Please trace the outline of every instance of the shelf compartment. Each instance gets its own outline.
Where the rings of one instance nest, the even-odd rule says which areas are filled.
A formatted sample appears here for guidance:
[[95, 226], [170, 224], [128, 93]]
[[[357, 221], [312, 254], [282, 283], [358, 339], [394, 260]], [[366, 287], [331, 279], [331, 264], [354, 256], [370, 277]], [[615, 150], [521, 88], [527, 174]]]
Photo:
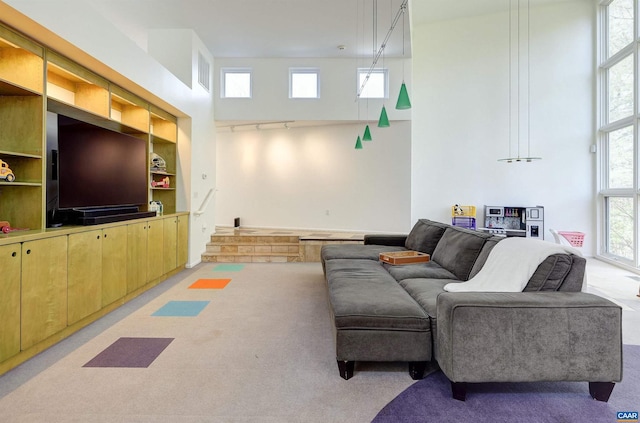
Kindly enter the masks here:
[[175, 144], [177, 141], [177, 119], [173, 116], [161, 110], [154, 106], [150, 106], [151, 116], [151, 133], [154, 139], [152, 142], [166, 142]]
[[110, 114], [109, 91], [109, 85], [107, 81], [87, 70], [73, 63], [67, 59], [54, 53], [48, 53], [47, 58], [47, 96], [62, 102], [90, 112], [104, 118], [109, 118]]
[[22, 184], [36, 186], [42, 185], [42, 160], [38, 158], [12, 155], [4, 155], [0, 150], [0, 158], [7, 163], [14, 174], [16, 179], [12, 182], [7, 182], [8, 185], [15, 185]]
[[3, 151], [19, 154], [40, 156], [42, 154], [43, 138], [43, 125], [44, 121], [43, 110], [43, 98], [39, 96], [0, 96], [0, 136], [0, 143]]
[[110, 113], [111, 119], [119, 122], [138, 131], [145, 133], [149, 133], [150, 129], [150, 120], [149, 105], [144, 101], [116, 86], [111, 85], [111, 106]]
[[44, 67], [43, 54], [43, 48], [30, 41], [23, 38], [4, 27], [0, 27], [0, 78], [11, 83], [35, 92], [42, 94], [44, 90], [44, 76], [43, 71]]
[[151, 190], [152, 196], [152, 201], [158, 201], [162, 202], [163, 206], [163, 214], [171, 214], [176, 212], [176, 197], [175, 188], [167, 189], [157, 188], [156, 190], [155, 188]]
[[21, 228], [28, 228], [31, 230], [41, 230], [43, 225], [42, 198], [42, 188], [41, 184], [0, 183], [0, 220], [10, 222], [12, 227]]

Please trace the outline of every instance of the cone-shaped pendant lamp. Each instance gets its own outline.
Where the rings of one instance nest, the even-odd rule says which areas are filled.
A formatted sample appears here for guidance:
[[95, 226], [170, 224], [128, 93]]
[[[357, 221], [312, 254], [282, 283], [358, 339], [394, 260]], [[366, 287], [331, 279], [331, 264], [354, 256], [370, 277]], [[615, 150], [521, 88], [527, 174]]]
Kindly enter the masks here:
[[385, 106], [383, 105], [382, 109], [378, 123], [378, 127], [389, 127], [390, 125]]
[[367, 124], [365, 128], [364, 134], [362, 138], [363, 141], [372, 141], [369, 125]]
[[360, 136], [358, 134], [357, 140], [355, 145], [355, 149], [361, 149], [363, 148]]
[[411, 108], [411, 104], [405, 84], [403, 80], [396, 105], [396, 109], [409, 109]]

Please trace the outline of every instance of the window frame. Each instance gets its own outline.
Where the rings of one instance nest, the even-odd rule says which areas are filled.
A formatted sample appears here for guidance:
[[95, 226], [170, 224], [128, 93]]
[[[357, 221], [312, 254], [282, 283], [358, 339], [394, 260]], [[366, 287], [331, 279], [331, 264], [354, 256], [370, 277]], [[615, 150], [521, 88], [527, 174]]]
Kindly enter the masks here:
[[[302, 100], [309, 100], [320, 99], [321, 95], [321, 84], [320, 69], [313, 67], [289, 67], [289, 99]], [[293, 80], [294, 74], [316, 74], [316, 97], [301, 97], [293, 96], [294, 87], [293, 86]]]
[[371, 74], [383, 74], [384, 93], [382, 97], [375, 96], [363, 96], [361, 92], [362, 85], [360, 82], [360, 78], [361, 74], [367, 75], [371, 68], [357, 68], [356, 75], [356, 95], [358, 99], [366, 100], [389, 99], [389, 68], [379, 68], [371, 69]]
[[[220, 68], [220, 98], [225, 99], [253, 99], [253, 69], [245, 67], [228, 67], [226, 68]], [[228, 74], [249, 74], [249, 92], [248, 96], [231, 96], [227, 95], [226, 88], [226, 78]]]
[[[639, 0], [633, 0], [634, 33], [632, 41], [609, 57], [609, 6], [616, 0], [604, 0], [599, 3], [598, 12], [598, 35], [596, 44], [597, 70], [596, 94], [597, 98], [597, 164], [597, 250], [597, 257], [637, 270], [640, 266], [640, 258], [638, 252], [640, 237], [638, 232], [639, 224], [640, 185], [638, 168], [640, 151], [638, 138], [639, 138], [640, 115], [638, 98], [639, 84], [638, 72], [640, 53], [638, 21]], [[633, 186], [626, 188], [609, 188], [610, 150], [610, 135], [615, 131], [632, 128], [633, 144]], [[633, 102], [631, 114], [609, 123], [609, 90], [610, 86], [609, 73], [610, 69], [631, 56], [633, 67]], [[633, 207], [632, 258], [620, 256], [610, 251], [611, 241], [610, 200], [616, 198], [631, 198]]]

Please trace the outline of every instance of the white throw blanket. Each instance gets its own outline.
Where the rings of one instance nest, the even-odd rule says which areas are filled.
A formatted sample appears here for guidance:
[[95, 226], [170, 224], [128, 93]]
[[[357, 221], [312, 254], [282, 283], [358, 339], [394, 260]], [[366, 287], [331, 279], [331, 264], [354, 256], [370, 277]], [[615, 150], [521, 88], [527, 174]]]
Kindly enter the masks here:
[[482, 269], [469, 281], [458, 283], [450, 283], [444, 286], [445, 291], [454, 292], [522, 292], [531, 277], [537, 268], [549, 255], [560, 253], [582, 255], [577, 249], [568, 246], [527, 238], [514, 238], [501, 239], [491, 251]]

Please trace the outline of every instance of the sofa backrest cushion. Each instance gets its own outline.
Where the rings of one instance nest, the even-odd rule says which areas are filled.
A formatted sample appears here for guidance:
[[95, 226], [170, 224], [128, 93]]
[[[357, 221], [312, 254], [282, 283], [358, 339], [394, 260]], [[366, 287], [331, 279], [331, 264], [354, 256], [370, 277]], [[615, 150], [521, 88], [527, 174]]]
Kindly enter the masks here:
[[546, 258], [538, 267], [523, 290], [524, 292], [541, 291], [553, 291], [580, 292], [583, 287], [586, 259], [572, 254], [553, 254]]
[[469, 279], [473, 278], [481, 269], [485, 263], [491, 251], [499, 241], [505, 239], [505, 237], [494, 236], [488, 239], [487, 239], [473, 267], [469, 276]]
[[419, 219], [414, 226], [407, 237], [405, 244], [405, 247], [410, 250], [424, 252], [422, 253], [432, 254], [445, 231], [450, 225], [425, 219]]
[[493, 235], [473, 231], [458, 227], [448, 226], [430, 258], [438, 264], [455, 275], [460, 281], [467, 281], [471, 271], [487, 239]]

